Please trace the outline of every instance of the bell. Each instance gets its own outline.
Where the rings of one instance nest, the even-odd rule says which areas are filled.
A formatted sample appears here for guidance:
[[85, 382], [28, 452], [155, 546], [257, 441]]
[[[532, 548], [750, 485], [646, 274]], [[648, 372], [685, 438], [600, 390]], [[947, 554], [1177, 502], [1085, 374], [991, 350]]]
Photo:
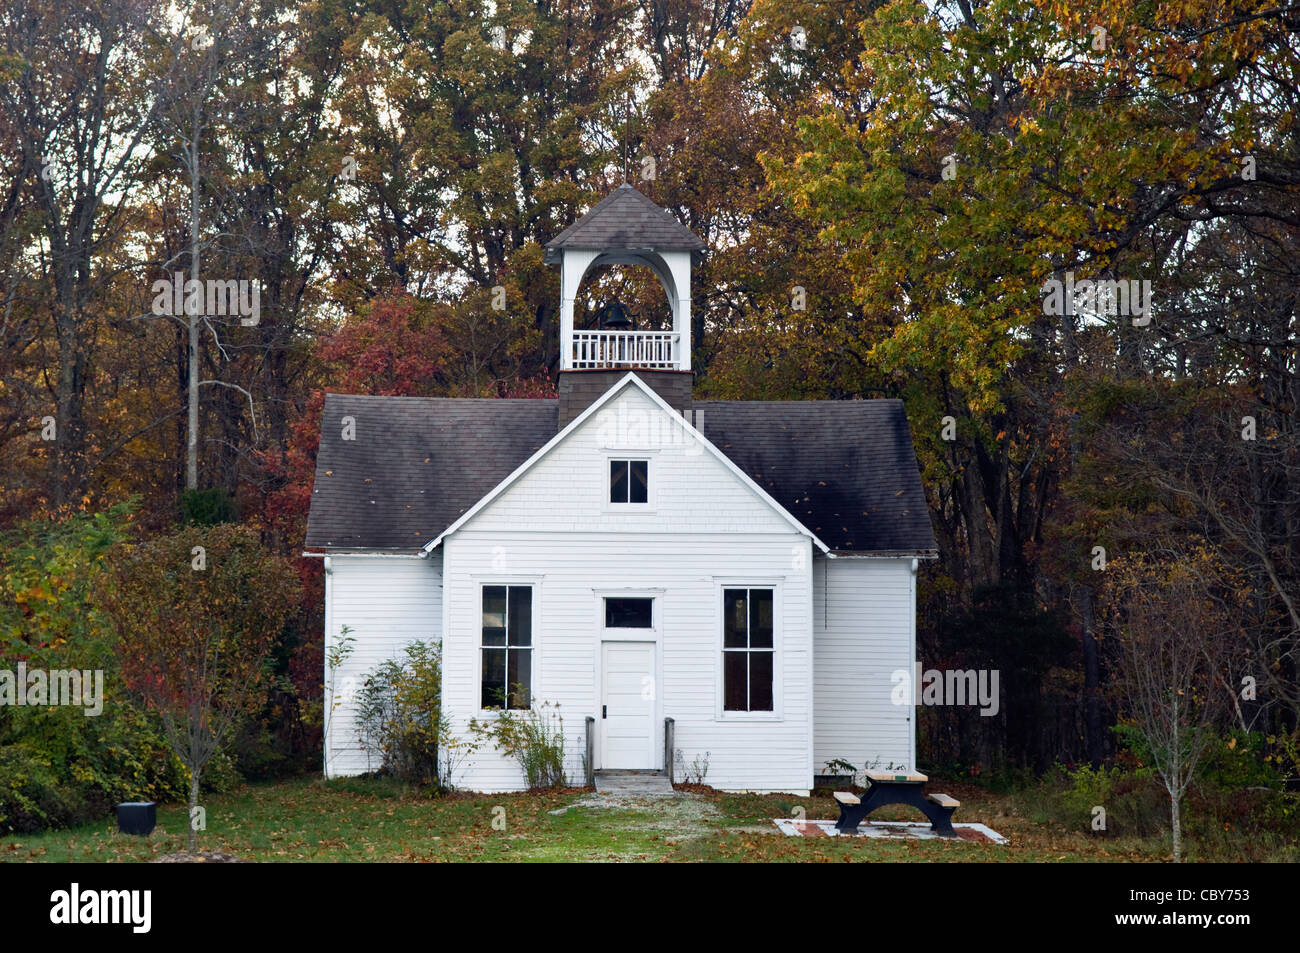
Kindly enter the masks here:
[[632, 327], [632, 323], [624, 306], [619, 301], [614, 301], [601, 309], [599, 313], [599, 325], [601, 330], [627, 330]]

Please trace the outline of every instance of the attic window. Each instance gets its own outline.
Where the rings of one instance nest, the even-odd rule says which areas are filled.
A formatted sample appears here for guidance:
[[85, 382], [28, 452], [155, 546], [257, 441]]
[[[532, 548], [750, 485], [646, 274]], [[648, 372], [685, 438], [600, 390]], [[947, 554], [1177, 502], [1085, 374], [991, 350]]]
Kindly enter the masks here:
[[648, 460], [610, 460], [610, 503], [623, 503], [644, 504], [648, 502]]

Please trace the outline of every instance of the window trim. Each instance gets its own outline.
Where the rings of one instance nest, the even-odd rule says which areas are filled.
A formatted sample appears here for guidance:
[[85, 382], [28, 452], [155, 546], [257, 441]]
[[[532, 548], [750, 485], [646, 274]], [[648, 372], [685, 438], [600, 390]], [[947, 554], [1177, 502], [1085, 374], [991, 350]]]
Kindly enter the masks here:
[[[715, 668], [715, 722], [785, 722], [783, 703], [784, 674], [783, 657], [783, 590], [784, 578], [763, 578], [759, 577], [725, 578], [715, 577], [715, 614], [714, 618], [715, 638], [714, 664]], [[726, 589], [770, 589], [773, 593], [773, 646], [771, 652], [773, 659], [773, 706], [771, 711], [733, 711], [725, 709], [725, 607]]]
[[[602, 492], [602, 508], [604, 512], [625, 513], [653, 513], [657, 508], [657, 485], [654, 449], [631, 448], [622, 450], [607, 449], [603, 456], [603, 468], [601, 480]], [[645, 503], [623, 502], [610, 501], [611, 479], [611, 464], [618, 461], [645, 462], [647, 467], [647, 499]]]
[[[653, 596], [632, 595], [624, 594], [604, 594], [600, 596], [602, 607], [602, 630], [609, 630], [632, 629], [651, 633], [657, 629], [657, 621], [658, 609], [656, 605], [657, 599]], [[607, 621], [608, 613], [607, 602], [612, 599], [646, 601], [650, 602], [650, 615], [649, 624], [645, 626], [610, 626]]]
[[[592, 588], [595, 599], [595, 630], [598, 634], [597, 641], [659, 641], [665, 589], [659, 588], [602, 588]], [[637, 628], [605, 627], [604, 600], [611, 597], [616, 598], [648, 598], [652, 600], [651, 621], [651, 628]]]
[[532, 589], [530, 619], [532, 638], [531, 647], [529, 697], [531, 706], [539, 696], [540, 674], [540, 581], [539, 577], [512, 577], [477, 577], [477, 602], [475, 607], [478, 635], [475, 649], [476, 655], [474, 691], [475, 695], [474, 706], [477, 710], [479, 718], [498, 717], [508, 711], [521, 712], [529, 709], [491, 708], [482, 708], [482, 692], [484, 657], [484, 648], [494, 648], [483, 644], [482, 621], [484, 590], [488, 587], [526, 587]]

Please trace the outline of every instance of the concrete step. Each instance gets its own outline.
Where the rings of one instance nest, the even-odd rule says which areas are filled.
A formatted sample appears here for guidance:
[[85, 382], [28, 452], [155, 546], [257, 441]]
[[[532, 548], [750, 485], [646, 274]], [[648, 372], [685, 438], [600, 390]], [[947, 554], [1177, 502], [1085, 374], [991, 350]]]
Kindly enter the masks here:
[[594, 779], [597, 793], [616, 795], [670, 795], [675, 793], [664, 772], [643, 770], [613, 770], [595, 772]]

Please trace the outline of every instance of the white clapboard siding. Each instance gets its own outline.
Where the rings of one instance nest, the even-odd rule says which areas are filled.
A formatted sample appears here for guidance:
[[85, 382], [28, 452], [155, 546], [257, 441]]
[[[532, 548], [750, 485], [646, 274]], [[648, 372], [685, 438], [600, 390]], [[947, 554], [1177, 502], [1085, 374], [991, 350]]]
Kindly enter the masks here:
[[[604, 632], [600, 593], [619, 590], [656, 597], [656, 628], [644, 635], [656, 642], [656, 752], [662, 750], [663, 717], [675, 718], [676, 744], [687, 764], [707, 754], [710, 766], [705, 782], [722, 789], [805, 792], [811, 781], [811, 650], [809, 558], [792, 569], [793, 534], [736, 538], [702, 535], [635, 534], [613, 540], [606, 534], [478, 534], [468, 530], [447, 540], [445, 599], [447, 635], [444, 639], [444, 705], [457, 733], [467, 732], [469, 719], [491, 717], [479, 711], [481, 585], [511, 582], [533, 584], [535, 609], [534, 699], [557, 706], [564, 720], [569, 779], [581, 784], [585, 716], [600, 717], [600, 645]], [[721, 578], [778, 586], [779, 720], [746, 721], [719, 712]], [[485, 792], [522, 789], [524, 779], [516, 764], [487, 747], [473, 756], [452, 781], [461, 787]]]
[[384, 558], [337, 555], [330, 557], [326, 581], [326, 656], [347, 625], [354, 640], [352, 653], [333, 675], [334, 692], [341, 704], [330, 713], [330, 673], [327, 660], [325, 674], [327, 727], [324, 748], [327, 777], [353, 775], [380, 768], [379, 762], [367, 756], [357, 740], [353, 704], [349, 696], [375, 667], [385, 660], [401, 658], [404, 646], [416, 641], [438, 641], [441, 636], [442, 610], [442, 554], [437, 551], [427, 558]]
[[[585, 715], [600, 716], [600, 643], [604, 636], [601, 593], [617, 589], [656, 597], [656, 629], [647, 636], [656, 642], [656, 751], [663, 752], [663, 717], [676, 719], [676, 744], [687, 764], [708, 754], [707, 783], [723, 789], [807, 792], [812, 777], [812, 683], [811, 542], [719, 459], [672, 436], [673, 420], [633, 387], [616, 397], [607, 416], [595, 415], [444, 542], [444, 705], [456, 732], [466, 732], [470, 719], [486, 717], [479, 709], [481, 585], [514, 582], [534, 585], [534, 699], [557, 706], [564, 719], [569, 779], [581, 784]], [[721, 581], [778, 586], [778, 715], [762, 721], [721, 714]], [[608, 504], [608, 459], [620, 442], [643, 445], [636, 414], [655, 415], [660, 438], [650, 458], [650, 504], [646, 511], [614, 510]], [[475, 791], [508, 791], [523, 788], [523, 774], [515, 763], [487, 746], [464, 763], [452, 782]]]
[[[813, 775], [827, 759], [914, 765], [914, 709], [891, 704], [894, 671], [911, 671], [915, 655], [914, 584], [909, 559], [813, 559], [813, 543], [721, 461], [673, 432], [681, 426], [636, 388], [627, 389], [441, 543], [426, 560], [331, 557], [325, 620], [330, 644], [347, 624], [356, 640], [354, 653], [334, 679], [353, 683], [415, 639], [443, 638], [445, 711], [457, 736], [469, 739], [469, 722], [494, 717], [479, 710], [481, 587], [486, 584], [528, 584], [534, 587], [533, 696], [563, 716], [568, 779], [582, 783], [585, 715], [601, 715], [601, 641], [619, 635], [603, 630], [603, 594], [649, 595], [657, 599], [653, 631], [620, 634], [654, 642], [655, 767], [663, 767], [663, 718], [675, 718], [675, 743], [686, 765], [708, 758], [706, 783], [725, 790], [807, 792]], [[740, 717], [721, 711], [721, 588], [744, 584], [777, 588], [777, 711], [769, 717]], [[487, 792], [520, 790], [525, 781], [518, 765], [487, 744], [461, 762], [452, 782], [462, 788]], [[650, 503], [642, 508], [613, 508], [607, 503], [610, 457], [650, 459]], [[327, 773], [333, 776], [377, 769], [357, 744], [350, 705], [335, 710], [326, 744]]]
[[815, 614], [815, 760], [818, 773], [829, 759], [843, 759], [859, 768], [876, 761], [882, 769], [891, 763], [914, 767], [915, 709], [909, 705], [893, 705], [894, 675], [901, 670], [911, 677], [914, 656], [914, 582], [909, 559], [844, 558], [815, 561], [813, 586]]

